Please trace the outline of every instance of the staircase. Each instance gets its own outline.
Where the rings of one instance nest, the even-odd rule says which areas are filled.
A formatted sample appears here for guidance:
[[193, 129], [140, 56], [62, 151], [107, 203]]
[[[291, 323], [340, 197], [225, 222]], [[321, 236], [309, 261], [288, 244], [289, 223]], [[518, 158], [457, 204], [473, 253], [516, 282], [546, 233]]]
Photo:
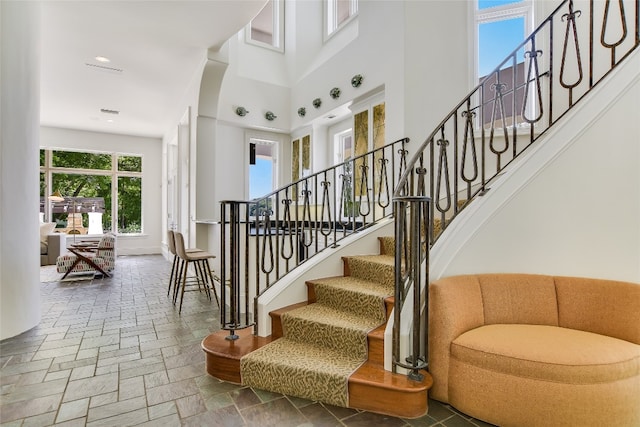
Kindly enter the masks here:
[[[440, 122], [408, 160], [405, 139], [297, 181], [259, 201], [223, 202], [221, 262], [223, 301], [220, 318], [224, 330], [203, 340], [208, 373], [220, 379], [343, 406], [407, 418], [418, 417], [427, 411], [427, 392], [432, 380], [424, 370], [428, 362], [428, 315], [423, 309], [429, 305], [426, 289], [434, 263], [428, 252], [449, 233], [443, 232], [478, 197], [488, 193], [491, 199], [533, 146], [546, 143], [555, 124], [571, 116], [591, 93], [619, 64], [638, 53], [640, 38], [639, 1], [595, 2], [564, 0], [541, 25]], [[272, 336], [262, 337], [252, 334], [261, 320], [256, 309], [259, 299], [269, 288], [298, 267], [311, 268], [307, 262], [322, 251], [392, 215], [395, 222], [395, 242], [401, 244], [394, 251], [394, 238], [381, 239], [379, 255], [344, 257], [343, 276], [307, 281], [307, 301], [271, 312]], [[358, 171], [370, 170], [376, 182], [393, 182], [393, 198], [355, 193]], [[394, 317], [391, 361], [394, 371], [405, 369], [412, 371], [408, 377], [383, 370], [384, 329], [393, 309]], [[519, 51], [525, 51], [525, 74], [504, 71], [519, 61]], [[262, 222], [250, 218], [251, 205], [268, 206]], [[344, 210], [356, 195], [361, 197], [359, 209]], [[322, 204], [312, 208], [311, 194], [321, 195]], [[322, 364], [332, 373], [319, 380]], [[424, 371], [424, 380], [414, 381], [408, 378]], [[621, 39], [610, 41], [605, 35], [618, 33]], [[512, 106], [512, 114], [505, 116], [505, 103]], [[300, 281], [285, 284], [298, 291]], [[230, 333], [240, 335], [238, 340], [228, 340]], [[392, 173], [382, 166], [388, 158]], [[617, 14], [608, 10], [619, 4]], [[451, 231], [461, 235], [459, 227]]]
[[207, 372], [213, 376], [257, 388], [327, 403], [338, 406], [371, 411], [401, 417], [412, 418], [424, 415], [427, 410], [427, 391], [431, 384], [431, 378], [427, 373], [421, 382], [412, 381], [407, 376], [384, 371], [384, 330], [393, 306], [394, 278], [394, 241], [392, 237], [380, 238], [380, 254], [343, 257], [344, 275], [307, 281], [308, 300], [270, 313], [272, 321], [272, 336], [262, 339], [245, 333], [237, 342], [225, 340], [226, 331], [212, 335], [203, 342], [207, 363]]

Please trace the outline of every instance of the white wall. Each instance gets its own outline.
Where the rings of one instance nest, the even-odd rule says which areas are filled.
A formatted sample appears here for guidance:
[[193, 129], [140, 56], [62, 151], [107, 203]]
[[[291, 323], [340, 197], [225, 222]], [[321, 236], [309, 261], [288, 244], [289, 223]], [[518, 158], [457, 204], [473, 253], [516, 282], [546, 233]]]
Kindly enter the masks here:
[[469, 12], [470, 2], [446, 1], [405, 1], [405, 27], [404, 40], [405, 58], [403, 64], [405, 75], [404, 85], [400, 88], [405, 96], [403, 122], [406, 136], [412, 141], [406, 148], [413, 154], [441, 121], [470, 90], [470, 78], [473, 74], [473, 49], [468, 42], [472, 38], [474, 29], [473, 22], [469, 22]]
[[48, 149], [65, 149], [115, 152], [142, 156], [142, 165], [143, 175], [142, 184], [143, 204], [142, 208], [143, 222], [143, 234], [138, 236], [119, 235], [117, 244], [118, 255], [131, 255], [160, 253], [162, 239], [162, 198], [161, 194], [162, 184], [162, 139], [152, 138], [82, 131], [78, 130], [47, 127], [40, 127], [40, 147]]

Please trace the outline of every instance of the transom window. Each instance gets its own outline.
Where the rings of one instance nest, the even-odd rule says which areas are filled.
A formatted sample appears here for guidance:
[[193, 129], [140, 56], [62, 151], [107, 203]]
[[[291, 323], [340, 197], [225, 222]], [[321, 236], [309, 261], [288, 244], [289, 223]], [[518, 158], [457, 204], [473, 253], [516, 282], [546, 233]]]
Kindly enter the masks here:
[[284, 51], [284, 0], [269, 0], [260, 12], [250, 23], [247, 27], [245, 33], [245, 38], [248, 43], [282, 52]]
[[324, 5], [324, 16], [325, 20], [324, 24], [325, 32], [324, 36], [326, 40], [343, 27], [357, 15], [358, 9], [358, 0], [325, 0]]

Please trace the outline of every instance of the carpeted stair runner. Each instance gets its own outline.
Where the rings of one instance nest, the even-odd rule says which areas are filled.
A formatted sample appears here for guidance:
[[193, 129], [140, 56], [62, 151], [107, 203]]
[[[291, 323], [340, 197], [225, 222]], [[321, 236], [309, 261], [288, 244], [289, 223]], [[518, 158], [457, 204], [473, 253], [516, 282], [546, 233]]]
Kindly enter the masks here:
[[357, 256], [345, 258], [345, 272], [350, 275], [309, 281], [309, 286], [313, 286], [316, 302], [284, 313], [282, 317], [283, 336], [240, 359], [242, 383], [253, 387], [344, 407], [348, 406], [348, 377], [367, 360], [367, 333], [386, 321], [384, 298], [394, 293], [394, 259], [390, 248], [381, 240], [382, 255]]

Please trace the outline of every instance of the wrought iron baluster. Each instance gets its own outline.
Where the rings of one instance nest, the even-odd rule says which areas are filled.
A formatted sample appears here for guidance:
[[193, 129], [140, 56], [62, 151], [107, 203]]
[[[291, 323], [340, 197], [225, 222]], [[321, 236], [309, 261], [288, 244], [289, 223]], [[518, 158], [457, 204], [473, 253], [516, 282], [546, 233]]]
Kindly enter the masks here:
[[[303, 197], [303, 204], [302, 227], [302, 233], [300, 237], [304, 246], [308, 249], [312, 245], [313, 241], [313, 234], [311, 228], [310, 198], [312, 192], [308, 188], [308, 183], [305, 179], [305, 189], [300, 193]], [[307, 228], [309, 229], [308, 232], [308, 240], [307, 237]]]
[[[262, 243], [261, 270], [266, 276], [266, 285], [269, 286], [269, 275], [273, 270], [275, 266], [273, 244], [273, 238], [270, 215], [268, 211], [264, 211], [264, 216], [263, 239]], [[268, 258], [267, 255], [267, 249], [268, 251]]]
[[602, 26], [600, 42], [605, 47], [611, 49], [611, 66], [615, 67], [615, 48], [624, 42], [627, 36], [627, 27], [623, 0], [618, 0], [618, 6], [617, 10], [620, 18], [621, 26], [621, 34], [619, 39], [610, 43], [606, 41], [607, 37], [607, 30], [610, 28], [609, 17], [611, 6], [611, 0], [605, 0], [605, 9]]
[[[522, 116], [525, 121], [530, 124], [538, 122], [543, 117], [543, 106], [541, 86], [538, 57], [542, 55], [542, 50], [535, 50], [535, 39], [532, 39], [531, 51], [525, 52], [524, 56], [529, 59], [522, 109]], [[528, 102], [529, 98], [530, 86], [533, 81], [535, 84], [535, 97], [537, 109], [534, 109]], [[537, 112], [537, 114], [533, 117], [528, 114], [529, 109], [533, 112]]]
[[[573, 106], [573, 89], [579, 85], [583, 78], [583, 74], [579, 43], [576, 24], [575, 20], [581, 16], [581, 10], [573, 11], [573, 0], [569, 0], [569, 13], [562, 15], [562, 19], [567, 21], [563, 46], [563, 51], [561, 59], [560, 76], [560, 83], [564, 88], [569, 90], [569, 105]], [[568, 33], [572, 32], [573, 46], [575, 50], [576, 60], [576, 66], [577, 78], [572, 82], [568, 82], [565, 76], [567, 65], [569, 42], [570, 38]]]
[[[503, 92], [507, 85], [499, 82], [491, 85], [491, 89], [495, 91], [495, 95], [493, 101], [493, 106], [491, 120], [491, 124], [489, 140], [489, 148], [497, 157], [497, 169], [501, 169], [501, 155], [507, 151], [509, 146], [509, 139], [506, 122], [506, 118], [504, 104]], [[497, 112], [500, 116], [500, 121], [503, 131], [504, 147], [500, 149], [496, 149], [494, 137], [497, 119], [496, 114]]]
[[[406, 158], [409, 151], [405, 149], [403, 143], [403, 147], [397, 151], [400, 156], [398, 175], [398, 182], [400, 182], [401, 178], [405, 172], [407, 168], [407, 162]], [[409, 193], [408, 182], [405, 182], [405, 186], [402, 189], [402, 194], [406, 195]]]
[[[471, 184], [477, 179], [479, 168], [475, 143], [474, 126], [474, 118], [476, 113], [468, 109], [460, 114], [465, 118], [465, 126], [461, 164], [461, 174], [462, 178], [467, 184], [467, 199], [471, 198]], [[470, 175], [466, 174], [470, 166], [472, 172]]]
[[[359, 197], [360, 195], [359, 212], [360, 216], [365, 217], [370, 213], [371, 209], [370, 202], [370, 198], [368, 184], [368, 175], [369, 165], [365, 164], [364, 159], [362, 163], [359, 167], [361, 171], [360, 182], [360, 186]], [[364, 192], [364, 198], [366, 198], [366, 210], [363, 210], [363, 190]]]
[[[380, 175], [379, 186], [377, 194], [378, 205], [383, 208], [386, 208], [390, 205], [389, 182], [387, 174], [387, 167], [390, 160], [385, 158], [385, 154], [383, 149], [382, 153], [382, 157], [378, 160], [380, 163]], [[386, 197], [384, 203], [382, 200], [383, 193]]]
[[322, 224], [327, 217], [328, 227], [321, 226], [321, 234], [325, 236], [325, 246], [328, 236], [333, 232], [333, 223], [331, 213], [331, 205], [330, 201], [329, 188], [331, 184], [330, 182], [326, 180], [326, 173], [325, 176], [325, 180], [321, 182], [323, 188], [322, 203], [321, 216], [320, 220]]
[[294, 245], [291, 218], [291, 205], [293, 201], [289, 197], [287, 188], [285, 192], [285, 198], [281, 202], [284, 206], [283, 221], [285, 225], [281, 238], [281, 256], [286, 262], [287, 271], [289, 271], [289, 262], [292, 258], [294, 254]]
[[[442, 221], [444, 227], [444, 215], [452, 206], [449, 174], [449, 170], [447, 148], [450, 142], [444, 138], [444, 130], [442, 130], [441, 138], [437, 141], [437, 145], [440, 147], [439, 154], [436, 189], [436, 207], [442, 215]], [[444, 186], [444, 191], [444, 197], [441, 196]], [[444, 180], [444, 185], [443, 187], [443, 178]]]
[[355, 201], [351, 201], [352, 189], [352, 176], [350, 167], [351, 163], [344, 163], [344, 173], [339, 175], [341, 179], [341, 193], [338, 214], [338, 218], [340, 218], [340, 222], [345, 232], [350, 222], [349, 218], [354, 215], [355, 208], [354, 207]]

